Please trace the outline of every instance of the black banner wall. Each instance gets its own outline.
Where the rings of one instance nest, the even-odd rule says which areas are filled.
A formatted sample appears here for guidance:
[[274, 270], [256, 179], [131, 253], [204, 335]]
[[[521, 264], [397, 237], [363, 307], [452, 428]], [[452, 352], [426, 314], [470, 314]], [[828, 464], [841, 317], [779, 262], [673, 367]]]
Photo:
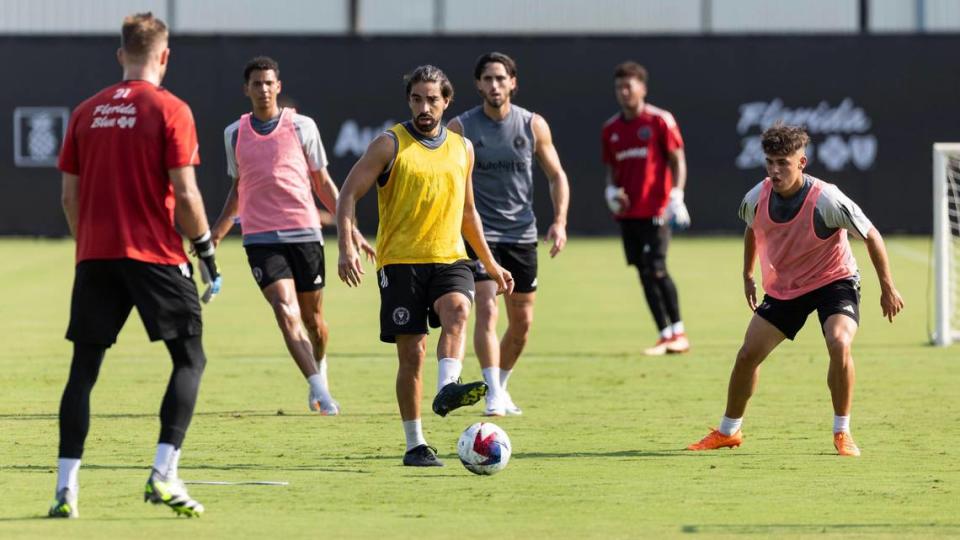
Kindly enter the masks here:
[[[835, 183], [858, 202], [883, 232], [929, 233], [931, 226], [931, 143], [960, 140], [960, 65], [954, 61], [960, 36], [848, 37], [814, 37], [584, 38], [410, 38], [174, 37], [166, 86], [192, 106], [200, 134], [202, 165], [197, 169], [209, 213], [215, 218], [230, 184], [225, 171], [223, 128], [250, 108], [241, 90], [243, 64], [252, 56], [265, 53], [280, 61], [285, 95], [318, 122], [336, 181], [340, 184], [370, 139], [386, 126], [408, 117], [401, 76], [417, 65], [431, 62], [446, 70], [458, 91], [447, 118], [479, 103], [472, 81], [473, 60], [484, 51], [501, 50], [518, 59], [520, 91], [515, 101], [547, 118], [572, 188], [569, 230], [573, 233], [600, 234], [616, 231], [602, 200], [603, 168], [600, 162], [600, 125], [617, 111], [612, 84], [612, 66], [626, 58], [642, 62], [650, 70], [649, 102], [674, 112], [686, 142], [689, 171], [687, 198], [695, 232], [740, 231], [735, 212], [744, 193], [764, 176], [758, 134], [777, 119], [807, 125], [812, 137], [810, 173]], [[8, 74], [0, 99], [0, 234], [63, 235], [67, 232], [59, 204], [60, 175], [53, 166], [66, 116], [77, 103], [120, 78], [115, 38], [44, 38], [0, 37], [0, 63]], [[537, 212], [544, 230], [552, 217], [546, 181], [538, 173]], [[369, 233], [376, 229], [375, 196], [371, 193], [361, 205], [361, 224]]]

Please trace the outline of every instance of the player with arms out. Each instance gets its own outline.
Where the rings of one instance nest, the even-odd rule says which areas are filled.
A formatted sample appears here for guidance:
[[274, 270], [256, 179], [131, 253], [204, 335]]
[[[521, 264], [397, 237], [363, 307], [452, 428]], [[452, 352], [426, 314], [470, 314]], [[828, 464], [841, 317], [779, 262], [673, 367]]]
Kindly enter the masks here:
[[[478, 402], [488, 391], [484, 382], [459, 384], [466, 339], [466, 325], [475, 292], [473, 274], [467, 262], [464, 239], [470, 244], [497, 285], [497, 293], [509, 293], [513, 282], [510, 273], [498, 265], [483, 237], [482, 224], [475, 208], [471, 176], [474, 158], [471, 142], [442, 126], [442, 115], [452, 101], [454, 90], [445, 74], [437, 67], [424, 64], [405, 77], [406, 97], [413, 119], [396, 125], [374, 139], [350, 172], [340, 194], [337, 215], [339, 230], [352, 230], [356, 224], [356, 201], [377, 185], [379, 220], [376, 248], [380, 297], [380, 340], [396, 344], [399, 362], [396, 383], [396, 393], [406, 439], [405, 466], [443, 466], [434, 449], [426, 443], [421, 422], [422, 369], [425, 357], [428, 325], [442, 328], [437, 348], [438, 366], [438, 390], [433, 402], [433, 411], [442, 416], [457, 408]], [[358, 286], [363, 273], [358, 252], [348, 238], [340, 236], [338, 274], [348, 286]]]
[[[739, 211], [740, 218], [745, 222], [743, 279], [747, 305], [754, 311], [730, 377], [726, 408], [720, 426], [698, 442], [688, 446], [688, 450], [707, 450], [739, 446], [743, 439], [741, 424], [747, 403], [757, 386], [761, 362], [786, 338], [793, 340], [812, 311], [816, 310], [829, 354], [828, 381], [834, 412], [833, 435], [836, 450], [840, 456], [859, 456], [860, 452], [851, 435], [849, 426], [855, 376], [851, 347], [859, 325], [860, 275], [848, 239], [848, 233], [863, 239], [879, 279], [881, 289], [880, 304], [883, 315], [891, 321], [905, 305], [893, 282], [882, 237], [858, 206], [836, 187], [804, 173], [807, 162], [805, 151], [809, 138], [803, 128], [778, 124], [764, 131], [762, 138], [768, 176], [746, 194]], [[753, 271], [758, 255], [765, 297], [758, 306]]]
[[[476, 282], [476, 318], [474, 345], [488, 389], [485, 416], [522, 415], [507, 389], [507, 382], [527, 342], [532, 323], [537, 284], [537, 229], [533, 206], [533, 158], [537, 159], [549, 182], [554, 211], [554, 220], [547, 232], [546, 240], [551, 243], [550, 254], [553, 258], [565, 247], [569, 187], [566, 175], [561, 166], [548, 123], [540, 116], [512, 103], [517, 87], [517, 69], [515, 61], [504, 53], [492, 52], [481, 56], [475, 64], [474, 75], [483, 103], [454, 118], [448, 125], [449, 129], [464, 136], [473, 143], [476, 158], [473, 177], [473, 187], [476, 207], [482, 221], [484, 236], [497, 262], [510, 271], [515, 283], [513, 293], [504, 296], [508, 322], [502, 341], [497, 336], [498, 306], [497, 285], [486, 272], [482, 262], [474, 262], [474, 275]], [[468, 254], [475, 261], [477, 256], [468, 247]]]
[[677, 289], [665, 266], [671, 223], [680, 228], [689, 227], [690, 217], [683, 201], [687, 172], [683, 141], [677, 124], [672, 114], [646, 102], [648, 74], [645, 68], [634, 62], [624, 62], [616, 67], [614, 77], [616, 98], [622, 111], [609, 119], [602, 128], [602, 154], [607, 173], [605, 197], [609, 207], [620, 226], [627, 262], [638, 269], [645, 296], [659, 331], [659, 337], [655, 345], [643, 351], [646, 355], [657, 356], [669, 353], [686, 353], [690, 346], [680, 314]]
[[204, 506], [190, 497], [177, 475], [181, 446], [191, 420], [206, 360], [201, 341], [201, 311], [197, 290], [176, 223], [198, 253], [202, 275], [209, 284], [204, 301], [219, 292], [221, 282], [201, 195], [196, 184], [194, 168], [199, 162], [196, 128], [189, 106], [160, 85], [170, 57], [167, 25], [149, 13], [132, 15], [123, 20], [121, 47], [116, 54], [123, 69], [123, 80], [98, 92], [73, 110], [58, 164], [63, 174], [62, 202], [69, 228], [76, 241], [76, 266], [67, 339], [73, 342], [73, 359], [59, 409], [60, 435], [56, 499], [48, 514], [52, 517], [78, 517], [78, 473], [90, 422], [90, 396], [107, 349], [114, 343], [132, 308], [136, 307], [151, 341], [164, 340], [174, 367], [160, 409], [161, 428], [154, 463], [145, 487], [144, 500], [171, 507], [178, 515], [200, 516]]
[[[228, 174], [234, 179], [221, 214], [213, 228], [213, 239], [216, 244], [229, 232], [239, 212], [244, 245], [253, 276], [266, 300], [272, 308], [287, 348], [308, 384], [308, 407], [324, 416], [339, 415], [340, 406], [330, 393], [327, 374], [328, 327], [323, 316], [323, 289], [325, 285], [325, 262], [321, 218], [313, 198], [314, 193], [330, 211], [335, 212], [338, 190], [327, 170], [327, 159], [316, 124], [312, 118], [299, 114], [292, 108], [282, 108], [277, 104], [282, 87], [278, 62], [268, 57], [259, 56], [249, 60], [244, 69], [244, 93], [250, 99], [252, 110], [228, 126], [224, 132]], [[374, 252], [355, 228], [347, 236], [372, 259]]]

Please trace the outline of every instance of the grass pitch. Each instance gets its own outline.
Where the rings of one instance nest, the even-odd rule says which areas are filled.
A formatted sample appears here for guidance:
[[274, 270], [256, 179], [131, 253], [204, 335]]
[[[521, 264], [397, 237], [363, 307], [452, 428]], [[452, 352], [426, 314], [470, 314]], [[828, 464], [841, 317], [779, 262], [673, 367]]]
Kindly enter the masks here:
[[[415, 471], [400, 465], [404, 441], [394, 396], [395, 349], [378, 341], [378, 295], [371, 267], [362, 288], [350, 291], [335, 278], [336, 243], [328, 245], [327, 317], [331, 327], [330, 384], [345, 413], [333, 419], [307, 413], [306, 386], [286, 352], [270, 311], [250, 276], [240, 243], [228, 241], [218, 253], [225, 276], [224, 293], [205, 310], [205, 346], [209, 360], [194, 421], [185, 443], [181, 475], [189, 481], [286, 481], [289, 486], [191, 486], [190, 492], [207, 507], [202, 519], [186, 520], [140, 501], [160, 425], [156, 416], [170, 367], [163, 344], [150, 344], [135, 313], [108, 355], [92, 400], [93, 419], [80, 479], [80, 520], [44, 520], [55, 485], [58, 402], [69, 366], [70, 346], [64, 339], [73, 267], [73, 242], [20, 240], [0, 241], [0, 325], [3, 347], [0, 352], [0, 538], [262, 537], [279, 538], [454, 538], [458, 537], [567, 538], [844, 536], [893, 538], [960, 535], [960, 471], [957, 444], [960, 439], [960, 364], [956, 350], [926, 346], [928, 239], [889, 239], [892, 268], [907, 308], [892, 325], [881, 319], [876, 278], [861, 244], [855, 245], [863, 274], [862, 328], [855, 344], [858, 377], [852, 427], [864, 457], [845, 460], [834, 455], [831, 438], [832, 413], [825, 381], [827, 358], [814, 316], [795, 342], [782, 344], [764, 366], [760, 388], [747, 411], [742, 448], [693, 454], [680, 449], [706, 434], [722, 415], [728, 372], [750, 315], [742, 295], [740, 239], [680, 237], [674, 239], [669, 261], [694, 349], [688, 355], [646, 359], [637, 352], [654, 341], [654, 330], [635, 272], [625, 266], [617, 239], [577, 239], [554, 261], [541, 249], [540, 289], [532, 339], [509, 387], [525, 416], [498, 420], [514, 441], [513, 461], [495, 477], [475, 477], [459, 466], [454, 447], [461, 429], [480, 419], [480, 405], [440, 418], [428, 413], [437, 371], [430, 361], [425, 370], [424, 426], [428, 440], [439, 449], [446, 468]], [[464, 378], [479, 378], [479, 368], [469, 345]]]

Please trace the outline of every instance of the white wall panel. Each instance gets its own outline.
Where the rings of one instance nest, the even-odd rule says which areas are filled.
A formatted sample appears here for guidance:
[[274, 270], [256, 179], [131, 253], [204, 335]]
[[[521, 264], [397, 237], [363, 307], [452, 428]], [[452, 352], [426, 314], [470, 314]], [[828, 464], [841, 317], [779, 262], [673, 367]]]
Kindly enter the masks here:
[[366, 34], [421, 34], [425, 35], [433, 33], [435, 22], [435, 0], [359, 0], [359, 32]]
[[716, 33], [784, 34], [835, 33], [855, 33], [859, 31], [859, 9], [858, 0], [806, 0], [802, 2], [773, 0], [713, 0], [711, 12], [711, 30]]
[[917, 8], [914, 0], [871, 0], [868, 7], [869, 31], [877, 33], [908, 33], [917, 31], [917, 23], [916, 18]]
[[348, 32], [348, 0], [276, 0], [272, 1], [254, 0], [175, 0], [175, 28], [178, 33], [215, 34], [333, 34]]
[[163, 20], [167, 20], [167, 0], [0, 0], [0, 33], [17, 34], [119, 34], [123, 18], [131, 13], [150, 11]]
[[960, 31], [960, 0], [926, 0], [925, 7], [925, 29], [930, 32], [956, 32]]
[[594, 0], [590, 1], [574, 0], [486, 0], [482, 1], [444, 0], [443, 29], [446, 33], [480, 34], [529, 33], [603, 33], [624, 34], [647, 33], [696, 33], [701, 31], [701, 0]]

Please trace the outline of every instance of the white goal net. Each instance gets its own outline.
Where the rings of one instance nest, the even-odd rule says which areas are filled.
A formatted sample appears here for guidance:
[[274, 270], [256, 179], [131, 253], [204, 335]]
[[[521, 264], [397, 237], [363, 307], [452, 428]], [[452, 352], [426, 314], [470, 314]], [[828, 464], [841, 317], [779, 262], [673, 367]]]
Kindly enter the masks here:
[[936, 143], [933, 147], [933, 197], [934, 277], [934, 314], [935, 322], [931, 339], [935, 345], [945, 346], [960, 338], [960, 269], [960, 143]]

